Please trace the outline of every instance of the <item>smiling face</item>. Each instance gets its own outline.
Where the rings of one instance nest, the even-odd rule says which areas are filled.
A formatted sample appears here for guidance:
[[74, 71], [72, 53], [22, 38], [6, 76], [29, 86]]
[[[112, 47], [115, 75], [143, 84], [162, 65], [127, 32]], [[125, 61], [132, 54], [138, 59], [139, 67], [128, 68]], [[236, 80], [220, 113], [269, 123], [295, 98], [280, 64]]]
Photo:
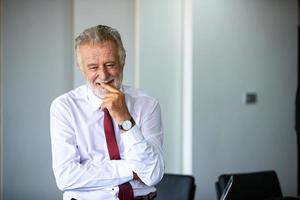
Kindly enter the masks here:
[[80, 45], [79, 52], [80, 56], [79, 63], [81, 71], [89, 87], [94, 93], [98, 97], [102, 98], [106, 95], [106, 91], [101, 85], [102, 82], [106, 83], [118, 89], [120, 88], [122, 82], [123, 74], [123, 66], [120, 65], [120, 62], [117, 45], [111, 41], [105, 41], [105, 42], [93, 44], [88, 43], [86, 44]]

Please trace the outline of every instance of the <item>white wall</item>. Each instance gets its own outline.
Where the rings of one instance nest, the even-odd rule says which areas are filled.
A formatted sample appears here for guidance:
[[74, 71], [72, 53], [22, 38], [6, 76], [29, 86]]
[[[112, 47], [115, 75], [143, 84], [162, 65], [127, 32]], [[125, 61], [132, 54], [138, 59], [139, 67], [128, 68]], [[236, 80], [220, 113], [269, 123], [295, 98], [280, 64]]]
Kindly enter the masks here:
[[[214, 184], [219, 174], [227, 172], [240, 172], [273, 169], [278, 173], [284, 195], [296, 195], [296, 135], [294, 131], [294, 103], [297, 77], [297, 1], [265, 0], [266, 1], [254, 0], [250, 1], [234, 0], [221, 1], [215, 0], [203, 0], [201, 1], [193, 1], [194, 25], [194, 109], [193, 172], [197, 180], [197, 199], [211, 200], [216, 198]], [[242, 95], [248, 91], [258, 93], [258, 102], [254, 105], [245, 105], [242, 100]]]
[[[135, 24], [134, 15], [134, 0], [73, 0], [73, 7], [74, 29], [73, 33], [74, 40], [84, 29], [101, 24], [105, 24], [115, 28], [120, 32], [122, 39], [124, 47], [126, 50], [126, 61], [124, 71], [124, 83], [130, 85], [134, 85], [134, 71], [135, 67], [134, 58], [134, 47], [135, 35], [134, 22]], [[77, 66], [74, 70], [74, 79], [73, 83], [74, 87], [78, 86], [85, 83], [85, 82]]]
[[140, 87], [152, 95], [159, 99], [161, 105], [164, 128], [164, 157], [166, 164], [166, 172], [180, 173], [182, 169], [182, 145], [181, 137], [183, 133], [181, 131], [182, 126], [181, 121], [181, 111], [182, 107], [181, 102], [181, 83], [182, 79], [181, 74], [181, 56], [182, 52], [181, 41], [182, 37], [181, 22], [181, 0], [158, 0], [146, 1], [140, 1], [139, 19], [140, 23], [140, 39], [139, 43], [140, 63], [139, 62], [140, 72], [139, 77]]
[[49, 112], [50, 102], [57, 96], [71, 89], [72, 85], [72, 36], [71, 1], [54, 0], [50, 1], [46, 0], [3, 0], [4, 5], [3, 28], [3, 124], [3, 188], [3, 200], [13, 200], [62, 199], [61, 192], [57, 189], [52, 171], [51, 162], [51, 152], [49, 126]]

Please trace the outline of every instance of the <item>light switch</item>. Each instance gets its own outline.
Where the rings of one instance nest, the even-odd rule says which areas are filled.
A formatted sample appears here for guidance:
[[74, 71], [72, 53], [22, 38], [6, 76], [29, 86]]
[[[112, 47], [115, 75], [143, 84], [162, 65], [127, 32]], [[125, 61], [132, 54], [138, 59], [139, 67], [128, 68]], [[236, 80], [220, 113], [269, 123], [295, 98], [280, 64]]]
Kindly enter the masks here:
[[257, 93], [253, 92], [248, 92], [246, 93], [245, 94], [244, 99], [244, 103], [247, 104], [256, 104], [257, 102]]

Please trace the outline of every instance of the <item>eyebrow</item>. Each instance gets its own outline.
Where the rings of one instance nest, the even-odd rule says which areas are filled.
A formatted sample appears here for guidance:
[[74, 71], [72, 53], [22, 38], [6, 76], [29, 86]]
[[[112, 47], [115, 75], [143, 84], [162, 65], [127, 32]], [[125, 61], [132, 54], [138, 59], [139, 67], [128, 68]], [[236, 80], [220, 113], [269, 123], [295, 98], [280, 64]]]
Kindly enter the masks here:
[[92, 67], [98, 65], [95, 63], [90, 63], [86, 65], [88, 66], [86, 67]]
[[116, 61], [107, 61], [109, 62], [105, 62], [104, 64], [116, 64]]

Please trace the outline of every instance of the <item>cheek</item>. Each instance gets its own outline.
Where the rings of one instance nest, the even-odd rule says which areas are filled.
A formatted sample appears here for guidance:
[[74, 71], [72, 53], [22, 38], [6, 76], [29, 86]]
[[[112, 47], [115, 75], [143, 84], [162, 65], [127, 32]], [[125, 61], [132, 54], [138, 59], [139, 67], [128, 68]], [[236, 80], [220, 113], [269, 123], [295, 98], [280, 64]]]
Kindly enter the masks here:
[[87, 70], [84, 74], [85, 79], [89, 81], [94, 81], [92, 80], [96, 79], [96, 73], [91, 72], [87, 72]]
[[120, 74], [121, 73], [114, 73], [110, 75], [115, 78], [119, 78]]
[[122, 70], [119, 70], [114, 72], [110, 75], [116, 78], [120, 78], [122, 73]]

